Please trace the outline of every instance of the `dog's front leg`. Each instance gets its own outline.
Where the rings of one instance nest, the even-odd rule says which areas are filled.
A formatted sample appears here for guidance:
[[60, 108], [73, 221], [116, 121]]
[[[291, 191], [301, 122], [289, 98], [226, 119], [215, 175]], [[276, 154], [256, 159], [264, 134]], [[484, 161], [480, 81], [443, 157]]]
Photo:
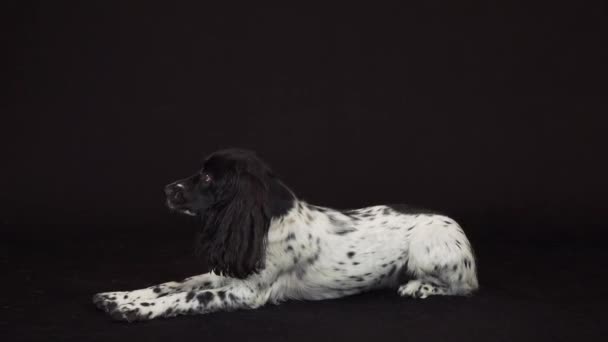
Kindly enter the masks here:
[[217, 288], [228, 285], [231, 278], [216, 275], [215, 273], [207, 273], [187, 278], [182, 281], [176, 281], [168, 282], [146, 288], [130, 291], [106, 292], [97, 294], [93, 296], [93, 301], [97, 307], [106, 311], [111, 311], [118, 306], [140, 300], [141, 301], [150, 300], [163, 297], [174, 293], [187, 292], [193, 290], [199, 290]]
[[159, 317], [170, 317], [178, 315], [208, 313], [218, 311], [227, 311], [231, 310], [256, 308], [264, 304], [268, 301], [270, 291], [263, 285], [248, 280], [233, 280], [229, 285], [214, 289], [192, 289], [186, 292], [178, 292], [157, 298], [144, 300], [140, 299], [114, 307], [108, 311], [112, 318], [128, 322], [153, 319]]

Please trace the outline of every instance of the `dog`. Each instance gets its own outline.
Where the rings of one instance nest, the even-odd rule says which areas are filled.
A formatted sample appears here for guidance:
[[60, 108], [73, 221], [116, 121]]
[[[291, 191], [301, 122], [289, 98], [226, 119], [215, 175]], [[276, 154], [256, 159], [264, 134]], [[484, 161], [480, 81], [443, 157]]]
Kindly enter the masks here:
[[400, 296], [423, 299], [435, 295], [469, 295], [479, 288], [473, 250], [463, 230], [453, 219], [438, 213], [402, 205], [381, 205], [353, 210], [338, 210], [310, 204], [298, 199], [293, 193], [253, 151], [228, 149], [215, 152], [205, 160], [202, 169], [194, 175], [167, 185], [165, 189], [167, 205], [172, 211], [199, 218], [201, 227], [196, 239], [196, 255], [204, 259], [211, 272], [134, 291], [98, 293], [93, 298], [94, 304], [115, 319], [129, 322], [181, 315], [207, 313], [224, 310], [253, 309], [269, 303], [278, 303], [288, 300], [319, 300], [343, 297], [375, 289], [394, 288]]

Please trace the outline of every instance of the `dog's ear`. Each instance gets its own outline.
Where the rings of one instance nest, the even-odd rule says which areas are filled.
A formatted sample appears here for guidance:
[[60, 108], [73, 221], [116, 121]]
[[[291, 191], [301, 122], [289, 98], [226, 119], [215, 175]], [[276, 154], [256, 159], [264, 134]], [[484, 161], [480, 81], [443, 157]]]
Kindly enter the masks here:
[[275, 182], [274, 177], [266, 174], [257, 174], [244, 170], [235, 172], [223, 185], [217, 201], [202, 218], [203, 222], [203, 228], [197, 238], [196, 252], [199, 257], [205, 261], [213, 272], [226, 276], [243, 279], [263, 268], [267, 236], [270, 224], [277, 202], [276, 185], [270, 183]]

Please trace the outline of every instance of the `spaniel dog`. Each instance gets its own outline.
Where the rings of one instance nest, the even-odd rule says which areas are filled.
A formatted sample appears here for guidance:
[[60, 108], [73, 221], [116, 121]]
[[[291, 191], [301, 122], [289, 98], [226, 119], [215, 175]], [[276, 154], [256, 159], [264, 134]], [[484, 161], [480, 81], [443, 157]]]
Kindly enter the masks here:
[[474, 255], [470, 244], [462, 229], [453, 219], [435, 212], [414, 209], [404, 205], [381, 205], [353, 210], [339, 210], [313, 205], [300, 200], [252, 151], [230, 149], [214, 153], [204, 161], [202, 170], [191, 176], [165, 186], [167, 205], [172, 211], [199, 218], [201, 227], [197, 237], [197, 255], [204, 258], [211, 272], [134, 291], [101, 293], [94, 296], [93, 302], [116, 320], [133, 321], [189, 314], [200, 314], [223, 310], [250, 309], [291, 299], [318, 300], [342, 297], [380, 288], [394, 288], [400, 296], [423, 298], [434, 295], [469, 295], [478, 288]]

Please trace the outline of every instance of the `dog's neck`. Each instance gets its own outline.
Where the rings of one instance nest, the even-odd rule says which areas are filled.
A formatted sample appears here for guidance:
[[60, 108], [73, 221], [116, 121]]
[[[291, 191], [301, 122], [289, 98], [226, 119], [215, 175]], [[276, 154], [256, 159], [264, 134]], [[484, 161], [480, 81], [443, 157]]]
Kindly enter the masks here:
[[303, 223], [310, 224], [313, 220], [317, 219], [317, 215], [322, 214], [318, 211], [311, 209], [311, 205], [302, 200], [294, 199], [291, 206], [284, 215], [278, 216], [274, 216], [271, 222], [268, 234], [268, 242], [281, 241], [287, 239], [290, 234], [295, 233], [299, 228], [298, 223]]
[[269, 187], [270, 187], [269, 191], [272, 199], [269, 204], [269, 211], [270, 217], [274, 220], [288, 215], [291, 210], [296, 206], [298, 201], [296, 197], [292, 191], [283, 183], [280, 180], [276, 179], [270, 183]]

